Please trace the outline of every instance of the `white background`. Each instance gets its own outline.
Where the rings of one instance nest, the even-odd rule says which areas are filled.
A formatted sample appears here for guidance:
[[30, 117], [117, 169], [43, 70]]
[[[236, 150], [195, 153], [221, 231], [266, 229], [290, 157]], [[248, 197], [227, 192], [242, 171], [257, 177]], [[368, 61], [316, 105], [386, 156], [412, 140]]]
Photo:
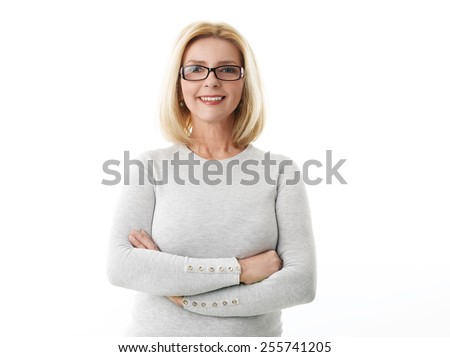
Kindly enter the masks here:
[[[177, 34], [186, 25], [195, 20], [227, 21], [247, 37], [259, 61], [270, 116], [264, 133], [254, 145], [266, 151], [287, 154], [300, 164], [309, 159], [325, 160], [325, 150], [332, 150], [334, 160], [347, 159], [340, 172], [349, 184], [308, 186], [318, 257], [318, 291], [314, 303], [284, 310], [284, 336], [399, 337], [450, 336], [449, 215], [449, 154], [448, 133], [450, 86], [450, 12], [444, 1], [194, 1], [2, 1], [0, 6], [1, 224], [1, 336], [104, 337], [122, 336], [134, 292], [109, 285], [106, 275], [106, 252], [113, 209], [121, 186], [102, 186], [102, 163], [109, 159], [123, 160], [123, 151], [128, 150], [133, 154], [170, 145], [162, 139], [157, 118], [157, 108], [164, 70]], [[313, 173], [323, 177], [324, 171], [317, 169]]]

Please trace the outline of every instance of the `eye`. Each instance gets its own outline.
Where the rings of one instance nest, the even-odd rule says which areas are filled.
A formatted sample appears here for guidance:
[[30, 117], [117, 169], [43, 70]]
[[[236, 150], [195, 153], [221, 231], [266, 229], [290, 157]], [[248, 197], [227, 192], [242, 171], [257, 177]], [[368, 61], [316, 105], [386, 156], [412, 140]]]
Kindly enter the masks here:
[[192, 66], [187, 66], [184, 68], [184, 72], [187, 73], [200, 73], [205, 71], [205, 68], [201, 66], [197, 65], [190, 65]]
[[238, 74], [240, 69], [239, 67], [235, 66], [223, 66], [219, 68], [219, 70], [220, 72], [226, 74]]

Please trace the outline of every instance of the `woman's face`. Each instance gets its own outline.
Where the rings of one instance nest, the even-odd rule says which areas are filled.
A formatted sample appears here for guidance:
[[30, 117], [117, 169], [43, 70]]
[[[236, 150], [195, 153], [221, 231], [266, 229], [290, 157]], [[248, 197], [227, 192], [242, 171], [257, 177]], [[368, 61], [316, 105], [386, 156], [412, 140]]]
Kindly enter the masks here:
[[[211, 71], [206, 79], [198, 81], [188, 81], [181, 78], [181, 82], [182, 98], [190, 111], [194, 122], [198, 120], [211, 123], [229, 120], [233, 120], [233, 113], [241, 99], [244, 82], [242, 78], [235, 81], [227, 81], [219, 80], [212, 71]], [[195, 41], [186, 48], [183, 58], [182, 65], [201, 65], [209, 68], [213, 68], [224, 65], [231, 65], [242, 66], [241, 54], [234, 44], [226, 40], [211, 38], [203, 38]]]

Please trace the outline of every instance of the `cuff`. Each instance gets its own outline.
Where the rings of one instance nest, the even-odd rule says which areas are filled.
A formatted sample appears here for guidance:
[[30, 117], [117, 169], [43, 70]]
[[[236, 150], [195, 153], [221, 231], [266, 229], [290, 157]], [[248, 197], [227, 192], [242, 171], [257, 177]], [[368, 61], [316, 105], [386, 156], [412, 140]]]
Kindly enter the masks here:
[[198, 259], [191, 259], [187, 257], [185, 261], [184, 268], [184, 272], [194, 274], [209, 274], [207, 275], [215, 274], [219, 276], [227, 276], [236, 280], [235, 283], [236, 285], [240, 283], [241, 268], [236, 258], [218, 259], [217, 260], [211, 259], [206, 260]]
[[183, 301], [183, 308], [193, 312], [204, 313], [210, 309], [214, 310], [227, 308], [239, 305], [239, 299], [236, 297], [228, 299], [222, 300], [209, 300], [201, 298], [197, 298], [195, 297], [184, 297], [182, 303]]

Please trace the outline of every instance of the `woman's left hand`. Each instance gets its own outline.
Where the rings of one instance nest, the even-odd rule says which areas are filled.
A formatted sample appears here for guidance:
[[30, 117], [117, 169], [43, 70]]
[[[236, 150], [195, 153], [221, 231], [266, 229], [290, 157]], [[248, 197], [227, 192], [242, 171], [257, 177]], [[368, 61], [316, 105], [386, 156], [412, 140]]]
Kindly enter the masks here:
[[149, 249], [149, 250], [160, 251], [158, 247], [155, 243], [152, 238], [147, 232], [143, 230], [139, 231], [133, 229], [130, 233], [128, 237], [132, 245], [136, 248]]
[[[158, 247], [151, 237], [147, 232], [143, 230], [139, 231], [133, 229], [128, 237], [132, 245], [136, 248], [147, 249], [155, 251], [160, 251]], [[183, 306], [183, 297], [177, 296], [170, 296], [167, 298], [177, 305], [181, 307]]]

